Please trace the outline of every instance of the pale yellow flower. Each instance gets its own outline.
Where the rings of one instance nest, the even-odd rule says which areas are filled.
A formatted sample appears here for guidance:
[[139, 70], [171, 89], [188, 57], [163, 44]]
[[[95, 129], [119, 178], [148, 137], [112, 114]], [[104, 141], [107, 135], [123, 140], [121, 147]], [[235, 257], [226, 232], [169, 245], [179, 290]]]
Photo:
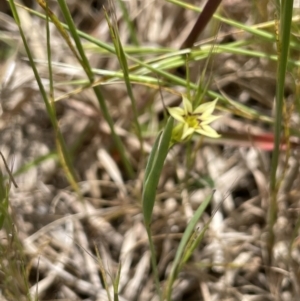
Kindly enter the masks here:
[[195, 132], [202, 135], [213, 138], [221, 137], [209, 124], [220, 117], [212, 115], [216, 105], [217, 99], [211, 102], [208, 102], [200, 105], [195, 109], [193, 110], [191, 102], [187, 98], [183, 96], [183, 108], [180, 107], [168, 108], [170, 115], [175, 119], [180, 122], [174, 129], [172, 136], [173, 140], [177, 141], [181, 141], [186, 139], [192, 136]]

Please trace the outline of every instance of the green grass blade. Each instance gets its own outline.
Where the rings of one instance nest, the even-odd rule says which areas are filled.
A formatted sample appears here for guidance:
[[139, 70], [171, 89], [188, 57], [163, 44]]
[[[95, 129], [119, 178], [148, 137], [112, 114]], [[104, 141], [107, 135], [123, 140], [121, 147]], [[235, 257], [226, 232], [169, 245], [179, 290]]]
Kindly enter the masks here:
[[[70, 155], [68, 151], [66, 151], [66, 147], [58, 126], [57, 122], [56, 120], [55, 130], [55, 135], [56, 145], [62, 166], [69, 181], [69, 182], [73, 188], [78, 194], [81, 198], [79, 187], [75, 179], [75, 171], [73, 170], [72, 161]], [[49, 79], [49, 94], [50, 104], [52, 109], [53, 115], [54, 113], [56, 119], [56, 113], [54, 97], [54, 88], [53, 77], [52, 64], [51, 43], [51, 39], [49, 23], [50, 23], [48, 4], [46, 1], [46, 32], [47, 54], [48, 63]]]
[[61, 24], [59, 20], [53, 12], [49, 9], [48, 4], [45, 0], [37, 0], [37, 1], [41, 7], [45, 10], [46, 14], [45, 20], [46, 19], [47, 21], [48, 17], [48, 16], [55, 25], [72, 52], [77, 59], [80, 63], [82, 65], [83, 63], [76, 49], [72, 43], [67, 31], [64, 29], [68, 29]]
[[[129, 160], [126, 154], [125, 148], [120, 138], [116, 133], [114, 127], [114, 123], [112, 118], [109, 112], [103, 96], [99, 86], [94, 86], [93, 89], [98, 101], [104, 117], [109, 126], [115, 143], [120, 155], [125, 168], [129, 176], [133, 177], [134, 172]], [[64, 17], [65, 18], [71, 34], [75, 42], [77, 50], [80, 56], [80, 62], [91, 84], [94, 82], [94, 74], [91, 68], [88, 60], [79, 37], [78, 32], [74, 23], [66, 2], [63, 0], [58, 0], [61, 9]]]
[[198, 87], [195, 92], [195, 95], [193, 105], [194, 108], [198, 107], [203, 101], [204, 96], [207, 92], [212, 79], [212, 74], [209, 74], [209, 78], [206, 82], [205, 78], [208, 72], [207, 71], [210, 63], [213, 63], [213, 57], [214, 53], [215, 45], [212, 45], [211, 50], [210, 48], [209, 54], [206, 61], [198, 81]]
[[151, 259], [151, 263], [153, 271], [155, 284], [156, 290], [157, 293], [160, 301], [163, 301], [162, 291], [161, 291], [159, 278], [159, 274], [157, 265], [156, 254], [154, 243], [153, 241], [151, 231], [150, 226], [151, 225], [145, 226], [146, 230], [149, 244], [150, 249]]
[[113, 283], [114, 297], [114, 301], [119, 301], [119, 285], [121, 273], [121, 270], [122, 266], [120, 262], [118, 268], [118, 269], [116, 277], [116, 279], [114, 279]]
[[[54, 104], [54, 90], [53, 81], [52, 62], [51, 43], [51, 39], [49, 23], [50, 21], [48, 12], [50, 11], [47, 9], [46, 11], [46, 32], [47, 50], [48, 65], [49, 77], [49, 89], [50, 99], [53, 110], [55, 109]], [[48, 8], [48, 3], [47, 1], [46, 3], [46, 7]]]
[[282, 124], [283, 118], [284, 98], [285, 82], [288, 59], [289, 55], [291, 26], [293, 10], [293, 0], [282, 1], [280, 16], [280, 27], [279, 29], [278, 54], [277, 83], [276, 88], [276, 106], [274, 130], [274, 150], [272, 156], [270, 180], [270, 191], [271, 199], [269, 211], [269, 233], [268, 250], [269, 260], [271, 260], [274, 238], [273, 227], [277, 218], [277, 197], [278, 185], [276, 175], [278, 165], [280, 149]]
[[279, 56], [277, 74], [276, 97], [276, 108], [275, 127], [274, 131], [275, 139], [275, 146], [272, 159], [271, 184], [271, 190], [275, 191], [276, 185], [276, 172], [278, 163], [279, 155], [282, 123], [282, 119], [284, 102], [284, 94], [287, 65], [289, 54], [289, 46], [291, 28], [291, 24], [293, 8], [293, 0], [283, 1], [280, 23], [280, 28], [279, 45], [278, 54]]
[[155, 281], [156, 290], [158, 294], [160, 300], [162, 301], [162, 296], [159, 281], [159, 276], [157, 267], [155, 247], [151, 234], [150, 223], [151, 225], [152, 214], [155, 201], [157, 187], [162, 169], [167, 155], [169, 150], [170, 143], [173, 126], [174, 119], [170, 117], [169, 118], [166, 125], [162, 133], [159, 134], [155, 142], [149, 157], [145, 173], [143, 189], [142, 201], [142, 205], [145, 227], [147, 232], [149, 244], [151, 255], [151, 260]]
[[157, 137], [153, 146], [150, 154], [148, 160], [145, 171], [144, 179], [143, 184], [144, 186], [147, 181], [150, 173], [150, 172], [152, 169], [154, 160], [155, 160], [157, 153], [158, 146], [161, 139], [162, 132], [160, 132]]
[[[179, 51], [170, 51], [170, 54], [161, 58], [157, 58], [148, 62], [148, 63], [143, 62], [129, 55], [125, 52], [127, 59], [133, 61], [138, 65], [129, 68], [131, 73], [138, 70], [148, 70], [147, 73], [152, 72], [159, 75], [160, 78], [169, 81], [174, 85], [187, 86], [186, 80], [162, 70], [160, 68], [166, 69], [170, 67], [178, 67], [185, 64], [185, 60], [183, 56], [185, 54], [191, 53], [190, 60], [198, 60], [207, 58], [212, 47], [211, 45], [206, 45], [198, 49], [193, 50], [187, 49]], [[228, 52], [235, 54], [246, 55], [251, 57], [266, 58], [275, 61], [277, 60], [277, 56], [255, 51], [248, 49], [244, 49], [241, 44], [238, 48], [237, 43], [242, 44], [246, 42], [236, 42], [225, 45], [218, 45], [218, 47], [214, 49], [214, 53]], [[92, 37], [78, 30], [77, 31], [78, 35], [97, 46], [112, 54], [116, 53], [115, 49], [110, 45]], [[214, 94], [213, 98], [223, 99], [221, 95], [212, 91], [208, 91], [208, 96]], [[169, 57], [173, 56], [176, 61], [176, 63], [169, 61], [167, 65], [164, 62], [165, 57]], [[293, 60], [289, 60], [290, 65], [300, 66], [300, 62]], [[33, 14], [45, 19], [44, 15], [38, 13], [28, 9]], [[271, 35], [269, 42], [275, 42], [275, 35]], [[190, 82], [192, 89], [197, 89], [198, 85]], [[62, 27], [68, 29], [67, 25], [61, 23]], [[193, 7], [195, 11], [199, 11], [199, 8]], [[258, 36], [264, 31], [260, 30]], [[158, 59], [162, 60], [159, 64], [157, 61]], [[155, 67], [149, 63], [152, 61]], [[247, 46], [248, 42], [243, 46]]]
[[82, 44], [78, 35], [76, 27], [73, 21], [73, 19], [66, 3], [64, 0], [58, 0], [58, 3], [69, 28], [70, 33], [75, 43], [77, 52], [79, 53], [80, 60], [79, 61], [81, 64], [90, 81], [93, 82], [94, 80], [94, 75], [90, 67], [90, 65], [85, 53], [84, 48], [83, 50]]
[[142, 202], [144, 221], [146, 226], [149, 227], [151, 222], [152, 213], [155, 201], [156, 191], [160, 176], [164, 163], [166, 157], [169, 150], [169, 146], [173, 127], [173, 118], [170, 117], [168, 120], [164, 130], [160, 138], [157, 146], [152, 151], [155, 153], [150, 155], [149, 160], [152, 164], [147, 166], [147, 178], [144, 185], [143, 190]]
[[209, 204], [213, 195], [213, 193], [211, 193], [203, 202], [198, 208], [189, 223], [185, 231], [178, 247], [177, 250], [176, 254], [168, 280], [166, 292], [167, 300], [171, 300], [171, 297], [172, 287], [175, 280], [176, 279], [182, 265], [182, 261], [184, 253], [189, 242], [194, 232], [195, 227], [197, 223], [201, 217], [203, 213]]
[[136, 127], [138, 137], [140, 142], [141, 148], [141, 153], [143, 148], [141, 127], [140, 126], [138, 119], [137, 104], [134, 96], [130, 79], [130, 72], [128, 66], [126, 55], [123, 49], [122, 43], [121, 42], [117, 25], [116, 15], [112, 11], [113, 25], [111, 22], [107, 13], [106, 11], [105, 13], [106, 19], [109, 27], [111, 36], [116, 50], [116, 54], [120, 65], [124, 75], [124, 79], [129, 97], [131, 101], [135, 127]]
[[2, 229], [4, 222], [8, 214], [8, 192], [7, 187], [5, 184], [5, 180], [1, 170], [0, 172], [0, 230]]
[[47, 112], [49, 117], [56, 136], [57, 146], [58, 151], [61, 163], [64, 170], [67, 178], [70, 184], [76, 193], [80, 196], [80, 191], [77, 183], [75, 178], [75, 174], [69, 158], [65, 143], [60, 131], [56, 117], [54, 105], [50, 103], [45, 89], [43, 85], [30, 50], [20, 22], [15, 4], [13, 0], [8, 0], [15, 20], [19, 29], [20, 34], [32, 69], [36, 79], [38, 86], [46, 107]]
[[107, 294], [107, 297], [108, 301], [112, 301], [111, 295], [110, 294], [109, 285], [107, 279], [107, 274], [104, 267], [103, 262], [98, 249], [95, 244], [95, 251], [100, 274], [102, 278], [104, 288]]
[[203, 228], [198, 234], [196, 230], [195, 230], [188, 243], [184, 253], [183, 257], [181, 261], [181, 266], [187, 262], [190, 258], [194, 251], [202, 240], [210, 224], [216, 213], [220, 208], [223, 202], [220, 202], [216, 207], [212, 213], [208, 221], [209, 222], [206, 222]]
[[129, 31], [130, 37], [131, 40], [134, 45], [139, 46], [139, 42], [136, 33], [136, 29], [135, 31], [134, 25], [129, 15], [128, 10], [126, 7], [125, 2], [126, 1], [118, 0], [117, 0], [120, 7], [122, 11], [122, 15], [127, 25]]

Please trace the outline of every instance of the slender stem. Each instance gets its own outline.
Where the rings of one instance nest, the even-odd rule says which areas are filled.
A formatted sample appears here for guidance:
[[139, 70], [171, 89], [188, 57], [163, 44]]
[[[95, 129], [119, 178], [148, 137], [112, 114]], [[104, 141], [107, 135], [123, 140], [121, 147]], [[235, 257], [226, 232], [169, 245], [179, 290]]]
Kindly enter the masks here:
[[277, 219], [277, 201], [278, 183], [276, 175], [278, 166], [280, 150], [281, 140], [282, 121], [283, 117], [284, 98], [285, 82], [288, 59], [289, 55], [290, 37], [290, 32], [292, 20], [293, 6], [293, 0], [287, 0], [282, 2], [280, 14], [280, 25], [279, 40], [277, 44], [278, 60], [276, 95], [276, 109], [274, 127], [274, 150], [272, 156], [270, 182], [270, 197], [271, 195], [269, 214], [269, 239], [268, 243], [269, 261], [271, 265], [272, 256], [272, 252], [275, 236], [274, 237], [273, 227]]
[[155, 284], [157, 293], [159, 297], [159, 300], [161, 301], [163, 300], [160, 286], [158, 269], [157, 266], [156, 254], [154, 245], [153, 240], [151, 235], [151, 231], [150, 227], [146, 226], [146, 229], [148, 237], [149, 244], [151, 256], [151, 262], [155, 280]]

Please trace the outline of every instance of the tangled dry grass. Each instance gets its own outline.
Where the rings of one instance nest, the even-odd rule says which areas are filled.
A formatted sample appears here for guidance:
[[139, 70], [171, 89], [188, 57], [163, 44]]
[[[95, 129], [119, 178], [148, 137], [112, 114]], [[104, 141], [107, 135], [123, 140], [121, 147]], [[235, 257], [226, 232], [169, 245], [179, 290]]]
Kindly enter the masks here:
[[[132, 129], [131, 106], [124, 83], [115, 81], [102, 87], [118, 133], [125, 145], [136, 174], [133, 180], [126, 176], [110, 135], [109, 130], [91, 90], [86, 88], [78, 94], [71, 82], [82, 80], [85, 76], [62, 39], [52, 26], [52, 58], [56, 97], [62, 96], [56, 104], [59, 123], [68, 148], [72, 151], [72, 157], [84, 201], [80, 201], [69, 185], [55, 155], [55, 137], [35, 80], [25, 54], [16, 25], [10, 15], [8, 5], [1, 2], [1, 37], [5, 42], [0, 49], [9, 43], [13, 50], [8, 59], [3, 59], [1, 67], [2, 89], [1, 96], [2, 114], [0, 120], [0, 148], [9, 165], [16, 171], [21, 170], [15, 178], [19, 188], [12, 187], [10, 197], [11, 227], [9, 232], [0, 232], [1, 243], [0, 266], [0, 300], [29, 300], [27, 292], [41, 300], [108, 300], [104, 282], [112, 289], [120, 265], [119, 300], [157, 300], [150, 262], [150, 254], [141, 211], [141, 189], [146, 157], [140, 156], [138, 140]], [[216, 190], [211, 205], [198, 225], [199, 229], [208, 221], [214, 209], [221, 204], [212, 221], [203, 241], [181, 273], [174, 286], [172, 300], [244, 300], [300, 300], [300, 252], [297, 228], [299, 200], [299, 154], [297, 150], [283, 152], [280, 173], [284, 175], [279, 193], [278, 218], [274, 228], [275, 236], [273, 259], [267, 258], [270, 152], [253, 147], [247, 147], [221, 142], [217, 144], [207, 143], [193, 145], [193, 165], [189, 164], [185, 145], [176, 145], [169, 155], [161, 178], [153, 217], [152, 232], [157, 250], [160, 281], [164, 284], [181, 237], [194, 211], [214, 186]], [[210, 72], [213, 76], [212, 89], [221, 90], [230, 97], [271, 117], [276, 81], [276, 63], [269, 60], [223, 53], [215, 56]], [[141, 44], [156, 47], [161, 46], [178, 49], [197, 18], [197, 14], [165, 1], [144, 1], [132, 0], [126, 3], [133, 19], [137, 36]], [[103, 1], [67, 1], [78, 28], [103, 41], [110, 41], [109, 31], [102, 8]], [[160, 93], [148, 87], [135, 84], [134, 89], [140, 115], [140, 123], [146, 127], [145, 152], [149, 153], [163, 110]], [[20, 9], [24, 29], [45, 85], [49, 84], [44, 26], [44, 21]], [[259, 134], [268, 131], [270, 127], [267, 123], [241, 119], [228, 110], [216, 125], [218, 131]], [[223, 0], [223, 15], [246, 24], [267, 21], [268, 16], [253, 13], [254, 1]], [[87, 53], [94, 69], [119, 70], [116, 59], [91, 48]], [[222, 24], [216, 42], [238, 41], [244, 34]], [[125, 45], [130, 39], [120, 8], [116, 4], [116, 14], [122, 41]], [[178, 104], [179, 98], [162, 92], [166, 105]], [[270, 45], [253, 41], [252, 49], [274, 50]], [[213, 24], [199, 38], [200, 42], [212, 36]], [[287, 83], [287, 99], [293, 101], [291, 77]], [[191, 78], [199, 75], [200, 63], [191, 67]], [[59, 11], [54, 1], [50, 7], [59, 17]], [[37, 4], [24, 0], [28, 6], [38, 10]], [[190, 0], [192, 4], [201, 5], [202, 1]]]

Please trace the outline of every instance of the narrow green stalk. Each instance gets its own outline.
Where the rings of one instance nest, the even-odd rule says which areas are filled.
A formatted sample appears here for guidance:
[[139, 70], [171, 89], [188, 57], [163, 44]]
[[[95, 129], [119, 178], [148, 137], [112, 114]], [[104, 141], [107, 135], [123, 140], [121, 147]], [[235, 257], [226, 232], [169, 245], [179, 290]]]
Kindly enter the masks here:
[[169, 150], [174, 119], [170, 117], [167, 122], [162, 134], [159, 134], [157, 139], [151, 152], [149, 157], [144, 179], [143, 186], [142, 202], [144, 221], [146, 227], [150, 227], [152, 216], [153, 208], [155, 203], [156, 191], [163, 166]]
[[96, 256], [98, 261], [99, 271], [100, 269], [100, 274], [102, 277], [103, 281], [103, 285], [106, 292], [107, 293], [108, 301], [112, 301], [112, 300], [109, 289], [109, 285], [108, 285], [106, 272], [98, 249], [95, 244], [95, 248]]
[[116, 279], [114, 279], [113, 283], [114, 297], [114, 301], [119, 301], [119, 285], [121, 273], [121, 268], [122, 268], [121, 264], [119, 264], [117, 274]]
[[[113, 119], [109, 113], [106, 103], [99, 86], [94, 86], [93, 89], [96, 96], [104, 117], [110, 128], [116, 146], [119, 151], [122, 161], [127, 172], [130, 177], [133, 177], [134, 173], [133, 169], [128, 158], [127, 157], [125, 149], [123, 144], [119, 136], [115, 132]], [[58, 0], [61, 9], [65, 19], [67, 23], [71, 34], [75, 42], [77, 50], [81, 58], [80, 62], [89, 80], [91, 85], [94, 81], [94, 74], [91, 68], [88, 60], [86, 56], [83, 48], [76, 28], [66, 2], [63, 0]]]
[[[56, 147], [58, 151], [59, 158], [67, 178], [69, 182], [78, 195], [82, 198], [79, 187], [75, 179], [75, 172], [73, 169], [69, 152], [64, 151], [64, 142], [59, 129], [58, 125], [56, 121], [55, 132]], [[46, 12], [46, 30], [47, 52], [48, 65], [49, 77], [49, 92], [50, 104], [56, 119], [56, 113], [54, 97], [54, 86], [53, 79], [52, 62], [51, 43], [50, 39], [51, 39], [49, 23], [50, 21], [49, 14], [49, 10], [47, 8]], [[48, 1], [46, 1], [46, 9], [48, 6]]]
[[154, 275], [155, 285], [157, 293], [159, 297], [159, 300], [162, 301], [163, 299], [161, 290], [160, 285], [158, 269], [157, 264], [155, 247], [153, 241], [151, 233], [151, 230], [149, 225], [147, 225], [145, 226], [148, 238], [149, 246], [150, 247], [151, 259], [152, 268]]
[[13, 176], [17, 176], [22, 174], [26, 172], [40, 164], [48, 160], [52, 159], [56, 161], [58, 161], [58, 157], [56, 152], [54, 151], [52, 151], [45, 155], [39, 157], [23, 165], [13, 173]]
[[113, 24], [111, 22], [107, 13], [108, 12], [105, 12], [106, 20], [108, 24], [110, 31], [111, 36], [115, 47], [117, 57], [122, 70], [123, 71], [124, 79], [129, 97], [131, 101], [131, 107], [132, 107], [134, 123], [137, 131], [137, 135], [140, 143], [141, 153], [143, 153], [143, 146], [142, 133], [140, 125], [138, 119], [138, 114], [136, 101], [134, 96], [130, 79], [130, 72], [128, 66], [126, 55], [123, 49], [122, 43], [121, 42], [117, 25], [117, 21], [114, 12], [112, 12]]
[[[43, 85], [37, 69], [26, 39], [21, 24], [15, 4], [13, 0], [9, 0], [9, 2], [14, 18], [19, 29], [20, 34], [32, 69], [34, 73], [38, 86], [46, 107], [47, 112], [51, 122], [53, 128], [56, 135], [58, 152], [59, 152], [62, 166], [66, 173], [67, 178], [70, 184], [76, 193], [81, 196], [80, 190], [78, 185], [75, 179], [75, 174], [71, 164], [69, 160], [68, 152], [66, 148], [65, 143], [60, 131], [57, 121], [56, 117], [55, 108], [49, 101], [47, 94]], [[49, 43], [49, 37], [48, 40]]]
[[[194, 50], [186, 49], [178, 51], [172, 50], [168, 55], [153, 59], [147, 63], [143, 63], [139, 60], [129, 55], [125, 52], [127, 59], [137, 63], [137, 67], [130, 67], [131, 72], [144, 68], [159, 75], [160, 77], [169, 80], [174, 85], [186, 86], [187, 85], [185, 80], [179, 77], [173, 75], [160, 69], [162, 68], [167, 69], [170, 67], [175, 68], [185, 64], [185, 60], [181, 55], [190, 53], [190, 60], [195, 60], [206, 59], [212, 49], [210, 45], [206, 45]], [[246, 55], [251, 57], [266, 58], [277, 61], [277, 56], [242, 48], [243, 44], [247, 45], [251, 42], [242, 41], [242, 45], [241, 42], [230, 43], [226, 45], [218, 45], [218, 48], [214, 48], [214, 53], [218, 53], [227, 52], [235, 54]], [[112, 54], [116, 54], [115, 48], [78, 30], [77, 31], [79, 36], [107, 51]], [[162, 61], [159, 65], [157, 60], [161, 60], [172, 56], [178, 61], [166, 64]], [[289, 63], [295, 66], [300, 66], [300, 62], [293, 60], [289, 60]], [[34, 11], [28, 9], [31, 13], [36, 15], [41, 18], [45, 18], [45, 16]], [[270, 34], [269, 42], [273, 42], [276, 40], [274, 35]], [[61, 23], [62, 28], [69, 30], [66, 24]], [[193, 89], [197, 89], [197, 85], [191, 83]], [[224, 99], [222, 95], [218, 94], [218, 99]], [[155, 67], [151, 67], [151, 62], [155, 62]], [[260, 36], [261, 32], [265, 32], [260, 30], [257, 35]], [[200, 8], [194, 7], [197, 12]]]
[[64, 27], [56, 16], [49, 8], [47, 2], [49, 0], [37, 0], [38, 4], [45, 10], [47, 15], [49, 16], [51, 20], [55, 25], [62, 36], [66, 42], [69, 48], [72, 52], [76, 58], [80, 63], [82, 66], [82, 62], [80, 57], [69, 36], [67, 32], [64, 28]]
[[120, 7], [122, 11], [122, 15], [127, 25], [132, 43], [137, 46], [139, 46], [139, 42], [136, 33], [136, 29], [135, 31], [134, 25], [129, 15], [128, 10], [125, 4], [125, 1], [119, 0], [117, 0]]
[[5, 185], [5, 179], [3, 175], [1, 169], [0, 171], [0, 230], [1, 230], [4, 224], [5, 220], [9, 214], [8, 212], [9, 198], [9, 193], [7, 185]]
[[210, 72], [208, 81], [207, 79], [206, 81], [205, 78], [206, 77], [208, 72], [207, 72], [209, 64], [212, 63], [215, 47], [215, 46], [216, 45], [212, 44], [210, 51], [204, 66], [202, 70], [201, 74], [198, 81], [198, 88], [196, 91], [194, 100], [193, 104], [194, 108], [198, 107], [203, 101], [204, 96], [207, 92], [211, 81], [212, 74]]
[[164, 163], [168, 153], [170, 144], [174, 120], [170, 116], [162, 133], [159, 134], [154, 144], [147, 163], [143, 184], [142, 205], [145, 228], [147, 232], [151, 255], [151, 260], [155, 281], [157, 293], [161, 301], [162, 301], [162, 296], [160, 287], [159, 276], [157, 266], [155, 249], [151, 234], [151, 224], [153, 208], [155, 203], [156, 193], [157, 187]]
[[[46, 37], [47, 51], [49, 78], [49, 91], [50, 99], [53, 110], [55, 110], [54, 101], [54, 90], [53, 81], [52, 62], [52, 56], [50, 39], [51, 37], [50, 33], [50, 29], [49, 24], [50, 20], [48, 12], [48, 9], [46, 11]], [[48, 1], [46, 1], [46, 7], [48, 8]]]
[[[191, 249], [195, 247], [195, 243], [193, 242], [194, 238], [195, 228], [197, 223], [201, 217], [203, 213], [209, 204], [214, 193], [211, 193], [203, 202], [198, 208], [192, 218], [189, 222], [182, 237], [176, 253], [175, 258], [172, 264], [172, 268], [168, 278], [165, 294], [166, 300], [171, 301], [172, 287], [176, 278], [182, 267], [185, 262], [190, 254]], [[196, 239], [198, 244], [203, 236], [202, 237]], [[207, 229], [204, 228], [202, 232]]]
[[283, 4], [280, 22], [280, 33], [279, 40], [280, 48], [278, 53], [279, 57], [278, 62], [277, 76], [276, 95], [276, 112], [274, 128], [275, 142], [274, 150], [272, 158], [271, 183], [271, 190], [275, 191], [276, 185], [276, 172], [278, 163], [280, 147], [281, 132], [282, 126], [282, 120], [284, 100], [285, 78], [286, 76], [287, 64], [289, 53], [289, 45], [291, 25], [291, 21], [293, 9], [293, 0], [285, 0]]
[[[276, 41], [276, 36], [268, 31], [263, 30], [259, 28], [273, 28], [275, 23], [271, 21], [257, 25], [249, 26], [239, 23], [233, 20], [229, 20], [225, 18], [216, 17], [219, 21], [227, 23], [232, 26], [238, 29], [243, 30], [250, 33], [255, 37], [261, 38], [266, 40], [272, 43]], [[142, 46], [138, 48], [134, 48], [131, 46], [124, 47], [128, 60], [130, 58], [129, 53], [134, 54], [150, 54], [162, 52], [167, 53], [175, 53], [178, 51], [178, 55], [182, 55], [181, 52], [175, 49], [165, 49], [167, 48], [159, 49], [147, 48], [142, 48]], [[79, 30], [77, 30], [79, 36], [96, 45], [110, 53], [115, 53], [114, 47], [109, 44], [99, 40]], [[202, 10], [198, 7], [189, 5], [189, 4], [175, 0], [167, 0], [170, 2], [174, 2], [174, 4], [181, 4], [180, 6], [189, 8], [197, 12]], [[20, 6], [21, 8], [42, 19], [46, 19], [46, 16], [42, 14], [27, 7], [21, 6], [16, 3], [16, 6]], [[295, 49], [299, 50], [300, 44], [294, 41], [290, 41], [290, 46]], [[69, 30], [68, 26], [64, 23], [60, 22], [62, 28]], [[295, 16], [293, 20], [294, 22], [298, 23], [300, 18], [299, 16]], [[241, 42], [234, 42], [228, 44], [235, 44]], [[191, 51], [188, 49], [184, 49], [186, 50]]]
[[276, 175], [278, 165], [280, 150], [282, 123], [283, 117], [284, 97], [285, 81], [288, 59], [289, 55], [290, 37], [293, 8], [293, 0], [282, 1], [280, 16], [280, 23], [278, 47], [278, 63], [277, 74], [276, 97], [276, 106], [274, 130], [275, 141], [274, 142], [274, 150], [272, 156], [270, 183], [270, 191], [271, 201], [269, 211], [269, 238], [268, 247], [270, 264], [271, 262], [272, 250], [274, 242], [274, 236], [273, 227], [277, 218], [277, 195], [278, 187]]

